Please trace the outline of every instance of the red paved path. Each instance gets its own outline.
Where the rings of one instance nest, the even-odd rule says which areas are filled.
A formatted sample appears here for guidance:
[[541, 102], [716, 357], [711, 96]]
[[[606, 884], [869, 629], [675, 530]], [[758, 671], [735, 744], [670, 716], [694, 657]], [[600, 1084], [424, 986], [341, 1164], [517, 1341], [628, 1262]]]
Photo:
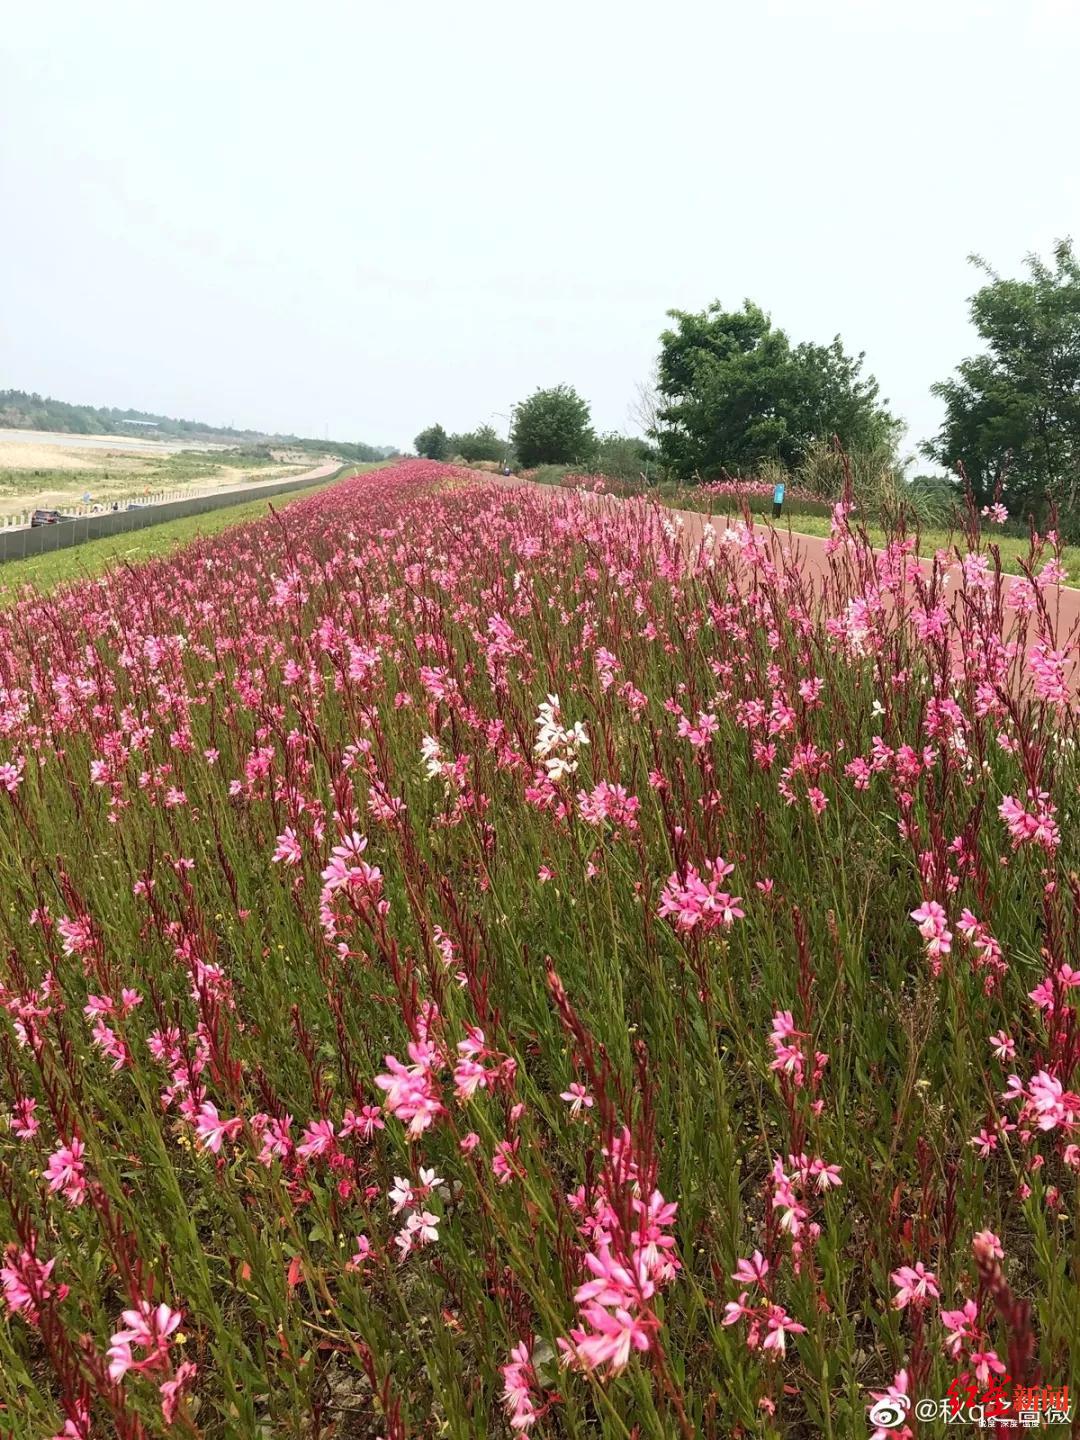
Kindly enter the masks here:
[[[1045, 592], [1049, 612], [1055, 623], [1055, 646], [1068, 652], [1074, 684], [1080, 677], [1080, 588], [1061, 586]], [[782, 544], [813, 581], [819, 581], [830, 572], [825, 538], [793, 531], [782, 525], [777, 527], [765, 522], [755, 522], [754, 529], [764, 535], [777, 534]], [[718, 535], [733, 520], [729, 517], [669, 508], [671, 516], [680, 518], [686, 542], [693, 545], [700, 541], [706, 524], [711, 522]], [[551, 493], [556, 487], [538, 485], [512, 477], [493, 477], [485, 472], [478, 472], [478, 477], [515, 486], [525, 485]], [[961, 567], [957, 561], [945, 572], [949, 578], [945, 600], [958, 589]], [[1017, 612], [1008, 608], [1005, 613], [1005, 630], [1007, 636], [1017, 622]], [[932, 560], [920, 559], [921, 569], [928, 580], [932, 572]], [[615, 497], [603, 497], [614, 504], [623, 503]]]

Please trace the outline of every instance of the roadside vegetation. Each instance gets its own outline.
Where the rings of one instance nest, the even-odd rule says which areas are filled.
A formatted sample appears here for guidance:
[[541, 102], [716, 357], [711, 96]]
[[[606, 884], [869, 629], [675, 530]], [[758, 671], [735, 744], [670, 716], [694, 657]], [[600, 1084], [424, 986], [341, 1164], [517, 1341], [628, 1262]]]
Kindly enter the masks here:
[[[780, 518], [773, 518], [773, 479], [692, 485], [665, 479], [649, 485], [616, 479], [605, 473], [584, 474], [567, 466], [545, 466], [519, 473], [519, 477], [540, 484], [615, 496], [621, 499], [640, 498], [678, 510], [706, 513], [717, 522], [735, 523], [748, 514], [756, 523], [767, 523], [782, 534], [830, 537], [834, 506], [797, 487], [788, 487]], [[900, 494], [891, 506], [857, 503], [848, 516], [849, 526], [857, 527], [875, 549], [886, 546], [895, 521], [903, 513], [907, 527], [918, 534], [921, 554], [967, 549], [964, 510], [954, 501], [944, 513], [933, 507], [925, 518], [916, 495]], [[1017, 524], [994, 525], [987, 516], [990, 532], [986, 542], [998, 551], [1003, 572], [1022, 576], [1031, 554], [1030, 533]], [[1065, 584], [1080, 585], [1080, 547], [1063, 544], [1060, 554]]]
[[[539, 389], [513, 408], [508, 440], [502, 443], [489, 424], [458, 435], [432, 424], [416, 438], [417, 454], [464, 463], [505, 460], [548, 484], [566, 475], [596, 475], [687, 508], [712, 507], [707, 493], [715, 484], [743, 485], [751, 510], [770, 510], [772, 487], [785, 484], [784, 520], [813, 534], [838, 499], [850, 501], [876, 538], [902, 507], [922, 528], [928, 540], [946, 543], [951, 528], [963, 528], [968, 501], [995, 518], [1009, 565], [1026, 548], [1029, 525], [1080, 544], [1080, 263], [1070, 241], [1059, 241], [1049, 261], [1029, 255], [1022, 278], [1001, 277], [980, 257], [970, 257], [984, 281], [970, 299], [970, 317], [983, 349], [958, 363], [955, 376], [931, 387], [946, 409], [941, 429], [912, 456], [902, 453], [903, 422], [892, 413], [861, 353], [851, 353], [838, 335], [829, 344], [793, 340], [752, 300], [733, 310], [716, 301], [699, 312], [671, 310], [650, 378], [638, 385], [628, 417], [639, 434], [596, 433], [587, 401], [569, 384]], [[925, 460], [942, 469], [919, 474]]]

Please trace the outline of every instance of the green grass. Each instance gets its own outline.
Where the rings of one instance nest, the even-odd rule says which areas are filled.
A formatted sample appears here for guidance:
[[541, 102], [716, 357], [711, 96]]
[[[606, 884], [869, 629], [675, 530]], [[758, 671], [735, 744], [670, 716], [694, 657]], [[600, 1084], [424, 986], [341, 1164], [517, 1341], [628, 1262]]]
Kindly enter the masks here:
[[166, 522], [138, 531], [106, 537], [62, 550], [0, 564], [0, 607], [14, 603], [27, 585], [44, 594], [62, 584], [95, 577], [116, 565], [137, 564], [172, 552], [198, 537], [216, 534], [233, 526], [265, 517], [271, 502], [278, 510], [316, 493], [343, 475], [376, 466], [344, 466], [334, 475], [295, 492], [281, 496], [262, 497], [195, 516]]

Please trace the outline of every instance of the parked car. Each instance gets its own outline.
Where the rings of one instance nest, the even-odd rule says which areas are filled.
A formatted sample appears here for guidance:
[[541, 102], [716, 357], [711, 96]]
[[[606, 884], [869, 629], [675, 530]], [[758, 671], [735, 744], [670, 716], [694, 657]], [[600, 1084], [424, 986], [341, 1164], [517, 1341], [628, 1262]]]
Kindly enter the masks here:
[[53, 524], [70, 520], [74, 518], [56, 510], [46, 509], [36, 509], [31, 516], [31, 527], [35, 528], [40, 526]]

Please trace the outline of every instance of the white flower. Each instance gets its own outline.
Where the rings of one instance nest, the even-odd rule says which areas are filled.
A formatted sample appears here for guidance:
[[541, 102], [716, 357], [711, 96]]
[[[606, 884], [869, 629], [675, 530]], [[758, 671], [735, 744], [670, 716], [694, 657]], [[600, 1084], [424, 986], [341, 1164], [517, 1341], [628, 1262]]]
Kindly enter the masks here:
[[425, 735], [421, 742], [421, 753], [427, 778], [433, 780], [439, 778], [443, 772], [443, 759], [439, 742], [435, 737]]
[[539, 704], [536, 722], [538, 733], [534, 748], [534, 756], [543, 762], [549, 778], [555, 782], [577, 771], [577, 754], [581, 747], [590, 744], [587, 732], [582, 722], [576, 722], [571, 730], [565, 729], [559, 720], [559, 698], [554, 695], [549, 695], [546, 702]]

